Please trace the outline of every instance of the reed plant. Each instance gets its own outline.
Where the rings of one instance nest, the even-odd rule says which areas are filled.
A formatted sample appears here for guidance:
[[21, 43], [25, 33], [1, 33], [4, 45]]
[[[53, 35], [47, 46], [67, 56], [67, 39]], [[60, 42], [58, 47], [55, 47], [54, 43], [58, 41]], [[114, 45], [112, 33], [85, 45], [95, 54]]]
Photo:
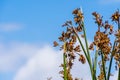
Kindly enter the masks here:
[[[61, 51], [62, 49], [63, 53], [63, 62], [60, 66], [64, 69], [59, 72], [62, 76], [63, 80], [80, 80], [77, 78], [74, 79], [72, 76], [71, 70], [74, 64], [74, 60], [76, 59], [76, 56], [80, 56], [78, 60], [83, 64], [84, 64], [87, 62], [89, 66], [91, 75], [91, 80], [110, 80], [110, 77], [112, 74], [112, 69], [115, 69], [118, 70], [118, 76], [117, 80], [120, 80], [120, 15], [119, 10], [112, 14], [109, 21], [115, 24], [110, 24], [107, 19], [104, 21], [102, 16], [99, 13], [95, 12], [92, 13], [93, 17], [94, 21], [95, 19], [95, 24], [96, 24], [98, 28], [94, 36], [93, 42], [89, 45], [88, 46], [88, 41], [87, 37], [86, 30], [87, 29], [84, 24], [84, 16], [82, 11], [79, 7], [72, 12], [72, 13], [74, 17], [74, 21], [67, 21], [62, 25], [66, 30], [62, 32], [61, 36], [59, 37], [58, 38], [60, 42], [59, 43], [55, 41], [54, 42], [54, 47], [60, 46], [59, 47]], [[85, 45], [82, 44], [84, 44], [81, 38], [83, 38], [85, 43]], [[117, 26], [117, 30], [113, 29]], [[110, 39], [115, 39], [114, 41]], [[111, 67], [114, 67], [115, 64], [115, 68], [113, 68]], [[79, 44], [77, 42], [78, 40]], [[80, 53], [83, 52], [83, 54]]]

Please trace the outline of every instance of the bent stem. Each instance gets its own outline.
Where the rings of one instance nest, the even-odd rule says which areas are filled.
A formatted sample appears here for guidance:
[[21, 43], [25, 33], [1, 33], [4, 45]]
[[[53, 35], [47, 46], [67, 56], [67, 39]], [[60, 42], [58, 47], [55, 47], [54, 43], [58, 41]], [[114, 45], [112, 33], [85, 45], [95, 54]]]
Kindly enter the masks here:
[[92, 79], [93, 80], [93, 76], [92, 65], [90, 62], [90, 60], [86, 52], [81, 40], [74, 28], [75, 27], [72, 27], [77, 38], [81, 46], [87, 60], [90, 68]]
[[86, 33], [84, 25], [84, 22], [82, 20], [82, 26], [85, 39], [86, 48], [88, 57], [90, 67], [91, 69], [91, 73], [93, 79], [94, 75], [92, 68], [92, 64], [90, 54], [88, 45]]
[[67, 76], [66, 65], [66, 42], [64, 42], [64, 50], [63, 57], [64, 69], [64, 80], [67, 80]]
[[89, 49], [87, 39], [86, 33], [84, 25], [84, 22], [82, 22], [83, 29], [85, 40], [86, 47], [88, 55], [90, 62], [91, 64], [91, 59]]
[[[88, 45], [86, 33], [84, 25], [84, 22], [82, 21], [83, 32], [84, 34], [86, 47], [87, 52], [89, 61], [90, 67], [92, 68], [92, 64], [90, 54]], [[93, 73], [94, 74], [92, 69], [91, 69], [92, 71], [92, 77], [94, 77], [94, 76]]]

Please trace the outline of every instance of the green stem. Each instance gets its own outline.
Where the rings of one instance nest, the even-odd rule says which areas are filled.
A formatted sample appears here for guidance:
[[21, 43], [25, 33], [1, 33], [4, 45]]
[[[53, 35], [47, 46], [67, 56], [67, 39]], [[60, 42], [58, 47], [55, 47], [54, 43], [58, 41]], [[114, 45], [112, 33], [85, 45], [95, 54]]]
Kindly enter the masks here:
[[103, 53], [101, 53], [102, 62], [102, 66], [104, 74], [104, 79], [107, 80], [106, 77], [106, 73], [105, 66]]
[[115, 40], [114, 42], [113, 49], [112, 50], [110, 62], [108, 71], [107, 80], [109, 80], [111, 71], [112, 64], [113, 60], [114, 52], [115, 44]]
[[[120, 17], [119, 15], [118, 24], [118, 29], [120, 29]], [[119, 11], [118, 9], [118, 12], [120, 15]]]
[[120, 80], [120, 67], [119, 69], [118, 80]]
[[84, 34], [86, 47], [89, 59], [90, 59], [90, 63], [91, 63], [91, 59], [89, 49], [87, 39], [85, 28], [84, 26], [84, 22], [82, 22], [83, 28], [83, 32]]
[[98, 80], [96, 78], [96, 73], [97, 61], [98, 54], [98, 50], [96, 50], [94, 62], [93, 69], [94, 70], [93, 73], [94, 80]]
[[112, 64], [113, 56], [111, 54], [110, 64], [109, 65], [109, 69], [108, 73], [107, 80], [109, 80], [111, 71]]
[[89, 62], [92, 72], [92, 76], [93, 78], [93, 73], [94, 75], [92, 68], [92, 64], [90, 54], [88, 45], [86, 33], [84, 25], [84, 22], [82, 22], [83, 32], [84, 34], [86, 47], [88, 56]]
[[73, 29], [75, 34], [78, 39], [79, 42], [82, 48], [82, 49], [85, 54], [85, 55], [88, 60], [88, 56], [83, 45], [81, 40], [78, 35], [74, 28]]
[[73, 29], [75, 34], [78, 39], [79, 42], [85, 55], [87, 60], [90, 67], [90, 68], [92, 79], [93, 80], [93, 75], [92, 66], [90, 62], [90, 60], [86, 52], [81, 40], [78, 35], [74, 28]]
[[64, 51], [63, 56], [63, 60], [64, 68], [63, 66], [64, 70], [64, 80], [67, 80], [67, 76], [66, 65], [66, 42], [64, 42]]
[[66, 56], [64, 52], [63, 56], [64, 60], [63, 58], [64, 66], [64, 80], [67, 80], [67, 76], [66, 67]]
[[[120, 18], [119, 16], [118, 23], [118, 30], [120, 30]], [[118, 80], [120, 80], [120, 69], [119, 67], [118, 76]], [[118, 11], [118, 13], [119, 13], [119, 12]], [[119, 55], [120, 57], [120, 54]], [[120, 64], [120, 61], [119, 62]]]

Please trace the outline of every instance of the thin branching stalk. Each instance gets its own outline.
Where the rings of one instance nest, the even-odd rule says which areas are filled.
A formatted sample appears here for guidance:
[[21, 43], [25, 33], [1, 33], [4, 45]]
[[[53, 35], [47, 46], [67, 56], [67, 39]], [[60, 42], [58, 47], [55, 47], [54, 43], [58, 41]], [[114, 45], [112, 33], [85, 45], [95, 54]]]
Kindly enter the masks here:
[[67, 80], [67, 76], [66, 63], [66, 42], [64, 42], [64, 51], [63, 58], [64, 70], [64, 80]]

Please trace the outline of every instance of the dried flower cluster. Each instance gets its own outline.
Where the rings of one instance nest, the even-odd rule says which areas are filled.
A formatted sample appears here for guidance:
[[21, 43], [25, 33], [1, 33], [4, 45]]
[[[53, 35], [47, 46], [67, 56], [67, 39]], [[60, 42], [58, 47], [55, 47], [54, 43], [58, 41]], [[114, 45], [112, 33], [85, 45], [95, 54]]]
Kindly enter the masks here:
[[[98, 26], [98, 31], [96, 33], [94, 37], [94, 42], [91, 44], [92, 46], [90, 46], [92, 50], [93, 48], [93, 45], [95, 45], [101, 52], [102, 50], [102, 54], [104, 54], [105, 60], [108, 60], [108, 55], [110, 54], [111, 48], [111, 44], [110, 40], [108, 36], [113, 33], [113, 26], [108, 23], [108, 20], [107, 22], [106, 20], [104, 24], [101, 16], [101, 15], [95, 12], [92, 13], [92, 14], [95, 18], [94, 17], [95, 21], [95, 22]], [[102, 30], [104, 31], [101, 31], [101, 29], [102, 27], [103, 29]]]
[[[67, 79], [69, 80], [73, 80], [72, 76], [70, 72], [72, 68], [74, 60], [76, 56], [76, 52], [79, 56], [79, 61], [84, 64], [86, 62], [85, 57], [81, 54], [79, 53], [81, 52], [80, 45], [76, 44], [77, 40], [76, 34], [79, 32], [82, 32], [82, 26], [81, 22], [83, 21], [83, 13], [79, 10], [81, 9], [75, 9], [72, 14], [74, 14], [74, 20], [77, 25], [77, 27], [73, 27], [72, 21], [66, 21], [65, 24], [62, 25], [62, 27], [66, 27], [66, 31], [63, 31], [60, 37], [58, 38], [59, 40], [62, 44], [61, 46], [59, 42], [59, 45], [56, 41], [52, 42], [54, 43], [54, 47], [59, 46], [60, 48], [60, 50], [64, 50], [64, 54], [66, 55], [66, 63], [67, 61], [66, 65]], [[59, 73], [63, 75], [62, 77], [64, 78], [64, 70], [61, 70], [63, 71], [59, 71], [61, 72]], [[63, 65], [65, 64], [61, 64], [61, 67], [65, 67]], [[78, 78], [75, 78], [75, 80], [78, 80]], [[65, 45], [65, 49], [64, 47]]]
[[77, 10], [76, 8], [73, 12], [74, 16], [74, 20], [76, 23], [77, 24], [78, 24], [83, 21], [84, 17], [82, 11], [81, 9], [80, 11], [79, 7]]
[[115, 68], [117, 69], [118, 66], [120, 69], [120, 15], [119, 11], [116, 11], [112, 16], [112, 18], [111, 16], [112, 21], [116, 22], [118, 25], [118, 29], [116, 33], [115, 34], [116, 40], [115, 38], [115, 43], [114, 56], [113, 54], [115, 61], [116, 59], [116, 64]]
[[95, 18], [95, 23], [98, 24], [99, 27], [103, 25], [102, 22], [102, 17], [100, 16], [101, 15], [95, 12], [94, 12], [91, 14], [95, 17], [94, 20]]
[[116, 37], [116, 42], [115, 49], [114, 53], [115, 51], [114, 58], [116, 61], [116, 69], [118, 65], [119, 69], [120, 67], [120, 28], [115, 35]]
[[104, 55], [104, 57], [105, 55], [107, 59], [109, 57], [107, 57], [110, 52], [111, 48], [110, 43], [110, 38], [109, 40], [108, 35], [102, 32], [96, 32], [96, 34], [94, 38], [94, 45], [96, 45], [99, 49], [100, 50], [101, 50]]
[[118, 23], [119, 23], [119, 20], [120, 16], [119, 11], [116, 11], [112, 16], [111, 18], [113, 22], [114, 21]]
[[[118, 25], [118, 29], [117, 31], [113, 30], [113, 25], [109, 24], [109, 22], [107, 21], [103, 21], [103, 17], [98, 13], [97, 12], [93, 12], [92, 14], [94, 17], [95, 23], [97, 24], [98, 28], [94, 37], [94, 41], [90, 44], [89, 49], [88, 47], [86, 35], [84, 25], [84, 17], [82, 12], [80, 8], [76, 9], [71, 13], [74, 15], [74, 21], [77, 27], [74, 27], [72, 21], [66, 21], [66, 23], [61, 26], [66, 27], [66, 31], [63, 31], [61, 35], [58, 39], [59, 39], [60, 43], [56, 43], [58, 42], [54, 41], [54, 47], [58, 46], [61, 48], [59, 49], [64, 51], [65, 59], [66, 64], [61, 64], [60, 68], [61, 67], [63, 67], [63, 70], [59, 73], [62, 74], [63, 79], [65, 76], [65, 74], [64, 73], [66, 68], [67, 79], [64, 79], [65, 80], [80, 80], [77, 78], [73, 79], [71, 72], [71, 71], [73, 64], [74, 60], [76, 57], [76, 52], [79, 57], [78, 61], [79, 60], [82, 64], [86, 64], [84, 63], [88, 62], [90, 68], [92, 79], [93, 80], [109, 80], [109, 79], [111, 72], [112, 59], [114, 58], [116, 62], [116, 67], [119, 67], [120, 70], [120, 15], [119, 11], [117, 11], [113, 14], [111, 18], [113, 22], [117, 23]], [[94, 59], [92, 63], [90, 55], [89, 53], [89, 50], [96, 50], [96, 51]], [[86, 46], [83, 46], [82, 42], [81, 41], [79, 36], [79, 32], [83, 34], [80, 35], [84, 38]], [[110, 36], [113, 34], [115, 34], [115, 40], [113, 46], [112, 43], [110, 40]], [[97, 68], [97, 62], [100, 69], [98, 70], [99, 72], [99, 74], [96, 74]], [[85, 58], [83, 54], [80, 54], [81, 50], [81, 47], [85, 55]], [[76, 44], [77, 40], [77, 38], [80, 44], [81, 45]], [[97, 57], [100, 57], [99, 61], [97, 61]], [[109, 61], [109, 66], [105, 64]], [[105, 69], [108, 68], [109, 68], [109, 71]], [[99, 56], [97, 55], [96, 54], [99, 54]], [[117, 33], [114, 33], [115, 32]], [[84, 48], [85, 47], [87, 48]]]
[[[103, 22], [103, 20], [100, 14], [99, 14], [95, 12], [92, 13], [92, 14], [94, 17], [95, 22], [98, 26], [98, 31], [100, 31], [100, 28], [104, 28], [104, 33], [107, 33], [112, 34], [113, 32], [113, 26], [108, 23], [108, 21]], [[109, 30], [109, 31], [108, 32], [108, 30]]]
[[[119, 20], [120, 16], [119, 11], [116, 11], [112, 16], [111, 18], [114, 23], [115, 21], [118, 25], [118, 30], [116, 34], [115, 33], [116, 38], [115, 42], [115, 46], [112, 46], [111, 41], [110, 43], [110, 38], [108, 36], [112, 34], [114, 32], [113, 30], [113, 26], [108, 23], [108, 21], [103, 22], [102, 18], [99, 13], [93, 12], [92, 15], [94, 16], [95, 22], [98, 26], [98, 30], [95, 35], [94, 38], [94, 42], [90, 45], [90, 49], [94, 50], [93, 49], [94, 45], [98, 48], [101, 54], [99, 55], [103, 55], [104, 62], [106, 63], [107, 60], [109, 60], [110, 55], [114, 56], [114, 58], [116, 61], [117, 66], [116, 67], [118, 66], [120, 69], [120, 53], [119, 55], [120, 51], [120, 31], [119, 27], [120, 29], [120, 24]], [[100, 69], [101, 72], [99, 76], [98, 77], [99, 80], [105, 79], [104, 78], [105, 75], [107, 75], [103, 73], [103, 69], [104, 68]], [[103, 67], [102, 63], [98, 64], [100, 65], [100, 68]], [[112, 47], [114, 47], [116, 48], [112, 51]], [[103, 28], [105, 29], [100, 29]], [[105, 31], [100, 31], [103, 30]], [[110, 53], [112, 52], [112, 54]]]

